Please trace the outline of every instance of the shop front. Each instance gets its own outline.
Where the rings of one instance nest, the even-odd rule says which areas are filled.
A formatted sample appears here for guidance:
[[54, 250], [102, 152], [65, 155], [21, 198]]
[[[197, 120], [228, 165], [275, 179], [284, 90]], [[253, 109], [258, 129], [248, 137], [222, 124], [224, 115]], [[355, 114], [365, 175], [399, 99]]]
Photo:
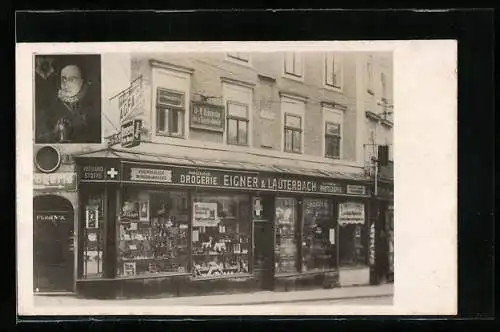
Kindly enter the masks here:
[[277, 172], [260, 165], [253, 169], [247, 164], [244, 169], [218, 167], [197, 161], [197, 165], [175, 164], [157, 157], [156, 161], [134, 160], [128, 156], [106, 153], [77, 156], [81, 207], [80, 212], [78, 269], [77, 292], [83, 296], [91, 297], [182, 296], [203, 294], [253, 291], [261, 289], [281, 291], [315, 287], [333, 287], [338, 285], [339, 273], [339, 228], [338, 221], [340, 203], [353, 202], [364, 205], [367, 198], [366, 190], [348, 191], [349, 186], [365, 187], [362, 183], [301, 173]]

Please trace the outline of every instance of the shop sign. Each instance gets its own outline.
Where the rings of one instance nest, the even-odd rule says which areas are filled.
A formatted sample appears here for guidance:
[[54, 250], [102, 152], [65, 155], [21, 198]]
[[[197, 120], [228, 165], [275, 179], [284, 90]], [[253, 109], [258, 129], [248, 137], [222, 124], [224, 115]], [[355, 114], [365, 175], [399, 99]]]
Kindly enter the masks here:
[[329, 181], [323, 181], [315, 177], [284, 175], [277, 175], [273, 173], [247, 172], [241, 172], [173, 166], [157, 166], [159, 167], [146, 166], [136, 167], [124, 161], [123, 169], [124, 175], [123, 182], [128, 181], [146, 183], [161, 183], [174, 185], [221, 188], [264, 191], [287, 192], [328, 194], [341, 194], [345, 193], [345, 186], [340, 183], [336, 183]]
[[112, 164], [101, 165], [97, 164], [89, 165], [85, 165], [80, 167], [80, 180], [89, 181], [94, 181], [98, 182], [103, 181], [119, 181], [121, 177], [121, 173], [120, 168], [116, 162], [114, 167]]
[[369, 263], [372, 267], [375, 263], [375, 225], [373, 222], [370, 227], [369, 240]]
[[365, 211], [363, 203], [351, 202], [344, 203], [339, 203], [339, 219], [338, 221], [340, 225], [351, 224], [364, 224], [365, 220]]
[[347, 194], [361, 195], [365, 195], [366, 193], [366, 187], [361, 185], [347, 185], [347, 190], [346, 188]]
[[59, 172], [50, 174], [44, 173], [33, 173], [34, 187], [35, 190], [58, 190], [75, 191], [77, 188], [77, 176], [75, 172]]
[[66, 222], [70, 221], [70, 215], [69, 213], [61, 212], [35, 212], [35, 218], [36, 222], [41, 223], [51, 223]]
[[196, 102], [192, 102], [190, 121], [191, 121], [191, 127], [193, 128], [223, 132], [224, 130], [224, 107], [222, 106]]
[[135, 119], [126, 123], [121, 126], [121, 143], [122, 147], [134, 147], [140, 144], [142, 124], [142, 120]]
[[214, 227], [218, 225], [220, 221], [217, 211], [217, 203], [207, 202], [193, 202], [193, 227], [202, 227], [200, 226], [208, 227]]
[[120, 114], [120, 123], [124, 122], [134, 114], [141, 110], [143, 99], [142, 77], [139, 78], [131, 82], [129, 87], [121, 92], [118, 96], [118, 103]]
[[86, 209], [86, 219], [85, 217], [86, 223], [86, 228], [89, 229], [95, 229], [99, 227], [99, 208], [96, 206], [87, 206]]

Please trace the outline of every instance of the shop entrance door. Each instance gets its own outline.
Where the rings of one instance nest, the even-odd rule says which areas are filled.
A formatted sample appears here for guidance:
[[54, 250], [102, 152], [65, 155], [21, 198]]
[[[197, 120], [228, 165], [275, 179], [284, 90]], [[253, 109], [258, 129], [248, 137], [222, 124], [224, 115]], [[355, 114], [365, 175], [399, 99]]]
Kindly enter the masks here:
[[73, 232], [74, 214], [73, 207], [69, 201], [61, 197], [51, 196], [34, 197], [33, 237], [34, 281], [33, 285], [35, 293], [42, 292], [73, 292], [74, 274]]
[[[266, 197], [262, 198], [254, 199], [253, 230], [253, 243], [254, 271], [257, 277], [260, 281], [261, 288], [265, 290], [272, 290], [274, 286], [274, 229], [273, 225], [274, 197]], [[258, 213], [255, 213], [255, 205], [256, 201], [258, 205], [257, 209]]]

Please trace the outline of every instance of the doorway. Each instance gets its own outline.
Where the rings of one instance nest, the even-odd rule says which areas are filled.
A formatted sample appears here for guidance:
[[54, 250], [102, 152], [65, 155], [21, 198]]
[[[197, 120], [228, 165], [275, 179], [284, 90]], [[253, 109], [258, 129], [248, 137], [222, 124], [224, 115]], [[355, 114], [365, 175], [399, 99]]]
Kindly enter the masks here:
[[260, 288], [264, 290], [273, 290], [274, 286], [274, 229], [273, 225], [274, 221], [274, 197], [270, 196], [264, 197], [253, 197], [253, 269], [260, 282]]
[[45, 292], [72, 292], [74, 285], [74, 213], [72, 205], [67, 199], [53, 195], [35, 197], [33, 201], [33, 242], [33, 281], [34, 293]]

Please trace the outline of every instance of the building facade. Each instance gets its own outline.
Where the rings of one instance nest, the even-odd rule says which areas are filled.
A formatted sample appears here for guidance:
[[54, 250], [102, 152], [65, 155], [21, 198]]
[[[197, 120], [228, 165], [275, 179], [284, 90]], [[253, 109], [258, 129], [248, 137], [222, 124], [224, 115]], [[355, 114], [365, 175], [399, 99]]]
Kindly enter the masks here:
[[[91, 297], [122, 297], [161, 294], [175, 296], [204, 293], [260, 290], [289, 290], [313, 287], [331, 287], [368, 283], [376, 261], [372, 259], [371, 222], [380, 216], [371, 170], [367, 165], [369, 144], [389, 144], [392, 120], [379, 109], [389, 109], [392, 104], [392, 61], [390, 56], [351, 52], [237, 53], [167, 53], [102, 55], [103, 113], [103, 145], [35, 145], [35, 163], [40, 172], [35, 177], [35, 254], [35, 292], [68, 291]], [[385, 141], [376, 141], [365, 133], [373, 127], [384, 132]], [[381, 88], [370, 73], [371, 60], [385, 85]], [[43, 208], [60, 204], [58, 209]], [[42, 220], [52, 220], [51, 226]]]

